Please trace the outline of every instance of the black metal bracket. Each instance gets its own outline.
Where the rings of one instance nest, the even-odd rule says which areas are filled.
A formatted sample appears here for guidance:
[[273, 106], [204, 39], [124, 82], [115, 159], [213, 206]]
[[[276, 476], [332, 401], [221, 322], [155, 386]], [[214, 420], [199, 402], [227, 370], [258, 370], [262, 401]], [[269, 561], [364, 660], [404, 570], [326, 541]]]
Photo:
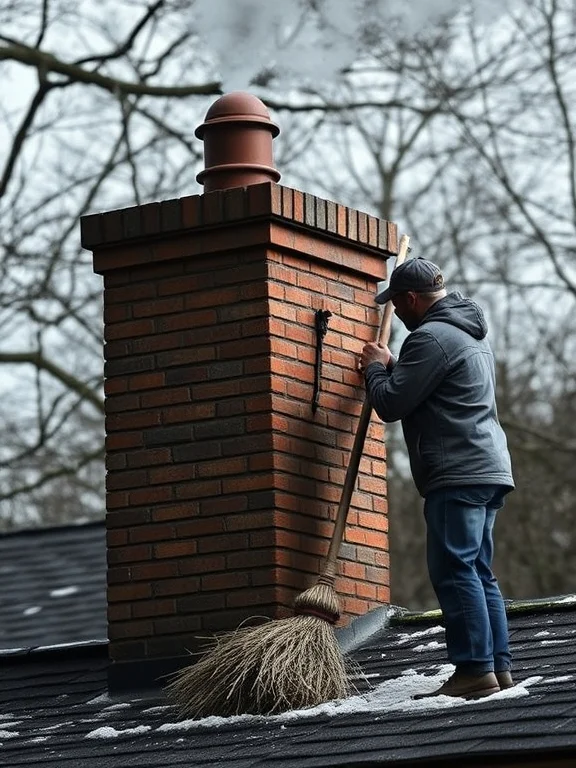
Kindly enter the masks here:
[[316, 310], [315, 315], [316, 345], [315, 370], [314, 388], [312, 404], [312, 412], [315, 413], [318, 407], [320, 391], [322, 367], [322, 361], [323, 341], [328, 329], [328, 320], [333, 314], [327, 310]]

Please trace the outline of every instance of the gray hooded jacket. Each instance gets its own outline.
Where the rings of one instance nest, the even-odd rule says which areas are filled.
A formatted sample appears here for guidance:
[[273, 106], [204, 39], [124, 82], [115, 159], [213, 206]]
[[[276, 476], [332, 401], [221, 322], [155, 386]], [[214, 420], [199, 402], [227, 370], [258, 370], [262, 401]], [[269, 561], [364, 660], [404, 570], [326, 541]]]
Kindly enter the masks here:
[[404, 341], [398, 359], [387, 368], [379, 362], [368, 364], [365, 373], [367, 393], [374, 410], [385, 423], [401, 420], [414, 482], [422, 497], [438, 487], [477, 484], [498, 484], [514, 488], [510, 459], [505, 435], [498, 421], [495, 399], [495, 375], [493, 354], [486, 338], [487, 326], [481, 309], [475, 302], [454, 291], [434, 304], [426, 313], [419, 326]]

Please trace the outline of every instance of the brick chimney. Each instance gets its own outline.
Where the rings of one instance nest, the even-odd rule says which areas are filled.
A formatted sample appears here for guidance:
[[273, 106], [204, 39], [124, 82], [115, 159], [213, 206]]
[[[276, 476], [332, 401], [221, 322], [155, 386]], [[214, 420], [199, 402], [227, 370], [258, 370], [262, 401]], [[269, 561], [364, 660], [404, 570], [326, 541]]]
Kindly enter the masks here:
[[[95, 271], [104, 277], [108, 586], [110, 656], [115, 670], [160, 660], [178, 660], [199, 645], [196, 637], [234, 627], [253, 615], [278, 618], [290, 615], [294, 597], [315, 582], [326, 554], [365, 388], [354, 364], [364, 341], [373, 340], [379, 317], [374, 302], [377, 283], [385, 277], [386, 257], [397, 252], [397, 226], [353, 209], [281, 185], [272, 158], [272, 138], [278, 131], [261, 101], [239, 93], [226, 95], [213, 104], [197, 134], [204, 140], [206, 167], [198, 176], [208, 190], [202, 194], [82, 217], [82, 246], [93, 251]], [[343, 610], [341, 624], [389, 601], [388, 551], [383, 426], [373, 419], [368, 435], [341, 555], [337, 587]], [[318, 407], [313, 411], [316, 346], [315, 320], [318, 309], [331, 312], [324, 341]]]

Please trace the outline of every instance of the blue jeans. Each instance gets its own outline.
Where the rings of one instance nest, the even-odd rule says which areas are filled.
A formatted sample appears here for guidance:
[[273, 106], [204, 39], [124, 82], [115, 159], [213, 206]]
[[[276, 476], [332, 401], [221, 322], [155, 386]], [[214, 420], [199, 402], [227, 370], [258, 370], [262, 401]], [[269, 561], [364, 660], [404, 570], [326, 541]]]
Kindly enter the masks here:
[[468, 485], [436, 489], [426, 496], [424, 507], [427, 529], [427, 559], [430, 578], [442, 610], [446, 632], [446, 642], [449, 661], [462, 673], [479, 675], [489, 672], [511, 670], [507, 620], [504, 602], [496, 579], [491, 569], [493, 554], [493, 529], [497, 513], [509, 488], [498, 485]]

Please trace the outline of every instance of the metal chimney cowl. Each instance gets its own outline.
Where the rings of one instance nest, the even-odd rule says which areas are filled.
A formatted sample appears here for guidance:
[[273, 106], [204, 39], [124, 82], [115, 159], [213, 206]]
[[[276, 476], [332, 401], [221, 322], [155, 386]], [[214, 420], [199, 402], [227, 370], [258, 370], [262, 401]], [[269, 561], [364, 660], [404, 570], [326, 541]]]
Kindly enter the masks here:
[[204, 122], [195, 130], [195, 135], [204, 141], [204, 155], [205, 167], [196, 177], [198, 182], [204, 186], [204, 191], [208, 192], [236, 187], [242, 187], [269, 181], [277, 182], [282, 174], [274, 167], [272, 141], [280, 132], [279, 127], [271, 121], [268, 110], [262, 101], [255, 96], [244, 92], [231, 92], [218, 99], [207, 111]]

